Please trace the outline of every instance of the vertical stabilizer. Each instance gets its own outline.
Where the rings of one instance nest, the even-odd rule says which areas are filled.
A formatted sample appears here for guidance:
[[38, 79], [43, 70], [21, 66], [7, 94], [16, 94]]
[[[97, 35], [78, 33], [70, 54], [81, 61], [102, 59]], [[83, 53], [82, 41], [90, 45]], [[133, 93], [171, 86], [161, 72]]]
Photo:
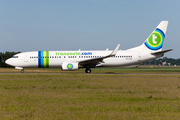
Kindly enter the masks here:
[[162, 21], [157, 27], [151, 34], [147, 39], [144, 44], [145, 44], [145, 45], [148, 49], [156, 51], [157, 50], [161, 50], [164, 42], [164, 40], [166, 33], [168, 22], [169, 21]]
[[150, 35], [143, 44], [137, 47], [130, 49], [128, 50], [141, 51], [153, 51], [151, 52], [156, 51], [161, 51], [163, 46], [164, 40], [165, 37], [168, 24], [168, 21], [161, 21], [160, 23]]

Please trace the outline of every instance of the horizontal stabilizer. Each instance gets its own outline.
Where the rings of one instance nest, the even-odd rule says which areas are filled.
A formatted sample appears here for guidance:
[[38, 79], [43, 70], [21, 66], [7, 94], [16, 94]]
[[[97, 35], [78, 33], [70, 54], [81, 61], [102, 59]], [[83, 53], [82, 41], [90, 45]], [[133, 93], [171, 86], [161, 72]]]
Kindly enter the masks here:
[[174, 50], [172, 49], [168, 49], [170, 50], [167, 50], [156, 52], [150, 54], [155, 55], [163, 54], [167, 52]]

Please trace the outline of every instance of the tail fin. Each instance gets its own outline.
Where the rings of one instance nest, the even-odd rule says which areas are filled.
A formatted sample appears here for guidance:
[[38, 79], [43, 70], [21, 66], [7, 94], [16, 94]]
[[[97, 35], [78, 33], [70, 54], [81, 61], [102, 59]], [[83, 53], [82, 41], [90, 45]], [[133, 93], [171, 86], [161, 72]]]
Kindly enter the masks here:
[[162, 50], [162, 47], [163, 45], [166, 32], [168, 23], [168, 21], [162, 21], [151, 34], [147, 39], [144, 44], [145, 44], [145, 45], [148, 49], [157, 51], [158, 50]]
[[128, 50], [144, 51], [161, 51], [163, 46], [164, 40], [165, 37], [168, 24], [168, 21], [161, 21], [160, 23], [150, 35], [142, 45]]

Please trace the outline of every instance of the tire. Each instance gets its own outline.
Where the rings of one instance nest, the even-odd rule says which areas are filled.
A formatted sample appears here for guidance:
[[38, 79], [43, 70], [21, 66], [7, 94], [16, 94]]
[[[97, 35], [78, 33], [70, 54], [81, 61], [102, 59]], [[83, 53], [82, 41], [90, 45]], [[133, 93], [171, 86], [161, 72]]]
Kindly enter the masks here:
[[91, 73], [91, 69], [88, 68], [84, 71], [87, 73]]
[[21, 73], [24, 73], [24, 70], [22, 68]]

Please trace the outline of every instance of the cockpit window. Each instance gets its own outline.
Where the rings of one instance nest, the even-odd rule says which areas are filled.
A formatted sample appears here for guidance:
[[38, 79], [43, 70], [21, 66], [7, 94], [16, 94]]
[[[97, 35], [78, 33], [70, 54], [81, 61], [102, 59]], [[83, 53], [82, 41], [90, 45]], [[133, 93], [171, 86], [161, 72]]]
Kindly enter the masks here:
[[11, 58], [18, 58], [18, 56], [14, 56]]

